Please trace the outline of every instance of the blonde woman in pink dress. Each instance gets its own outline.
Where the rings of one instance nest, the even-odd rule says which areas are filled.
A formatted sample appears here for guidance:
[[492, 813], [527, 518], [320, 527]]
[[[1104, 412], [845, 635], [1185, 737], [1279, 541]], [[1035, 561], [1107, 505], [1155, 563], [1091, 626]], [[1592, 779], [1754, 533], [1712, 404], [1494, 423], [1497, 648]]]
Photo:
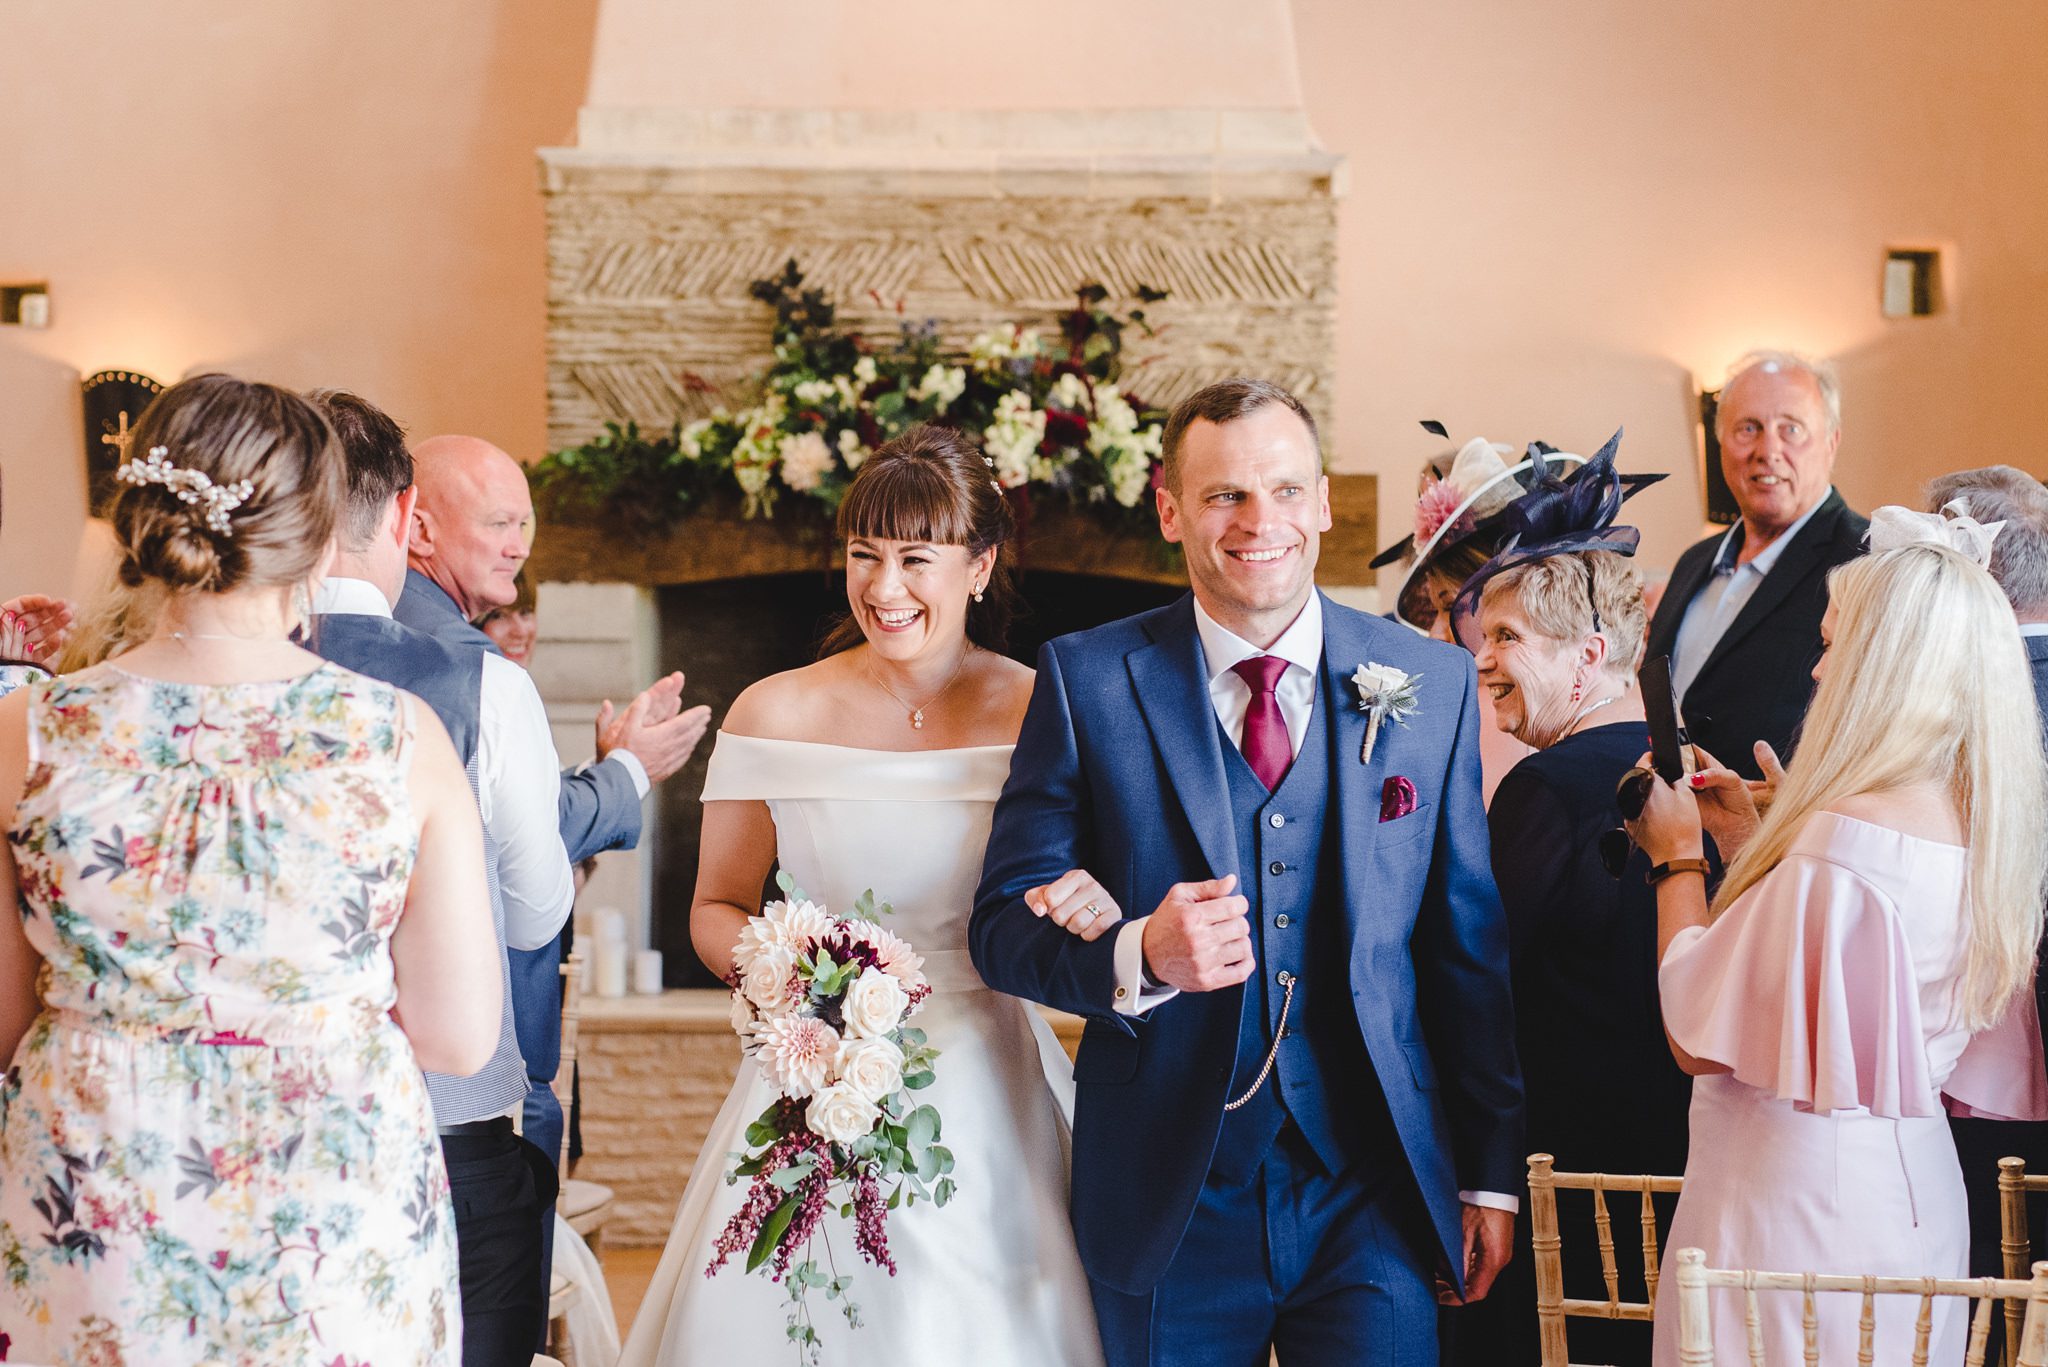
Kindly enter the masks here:
[[[2012, 612], [1983, 567], [1988, 530], [1893, 508], [1873, 515], [1873, 554], [1833, 571], [1815, 694], [1798, 751], [1761, 823], [1738, 777], [1716, 767], [1683, 788], [1659, 783], [1632, 833], [1658, 867], [1660, 986], [1667, 1037], [1678, 1063], [1695, 1077], [1686, 1183], [1668, 1238], [1656, 1310], [1654, 1362], [1678, 1363], [1673, 1251], [1699, 1246], [1712, 1267], [1913, 1276], [1966, 1276], [1968, 1232], [1963, 1184], [1943, 1105], [2022, 1120], [2048, 1116], [2030, 985], [2041, 928], [2048, 789], [2026, 661]], [[1821, 1362], [1855, 1361], [1860, 1298], [1820, 1298]], [[1763, 1298], [1766, 1361], [1801, 1361], [1801, 1298]], [[1747, 1362], [1741, 1294], [1714, 1293], [1715, 1359]], [[1913, 1337], [1918, 1301], [1878, 1307], [1877, 1351], [1902, 1353]], [[1960, 1306], [1936, 1307], [1932, 1362], [1961, 1362], [1967, 1326]], [[1700, 871], [1702, 818], [1730, 863], [1711, 905]]]

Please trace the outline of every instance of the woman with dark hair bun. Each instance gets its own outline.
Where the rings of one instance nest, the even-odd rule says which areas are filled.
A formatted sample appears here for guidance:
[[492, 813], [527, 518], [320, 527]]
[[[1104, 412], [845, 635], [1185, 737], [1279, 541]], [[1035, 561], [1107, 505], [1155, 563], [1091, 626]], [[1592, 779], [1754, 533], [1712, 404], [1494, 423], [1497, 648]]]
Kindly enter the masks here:
[[455, 1367], [462, 1341], [450, 1194], [421, 1069], [468, 1075], [488, 1061], [497, 1036], [501, 986], [493, 959], [474, 950], [492, 939], [479, 820], [462, 768], [439, 721], [407, 694], [324, 662], [291, 642], [308, 590], [331, 562], [346, 478], [325, 419], [291, 391], [208, 374], [167, 389], [142, 416], [110, 512], [125, 587], [148, 596], [154, 633], [112, 660], [0, 698], [0, 900], [22, 913], [0, 917], [0, 1056], [13, 1058], [0, 1091], [0, 1246], [9, 1261], [8, 1296], [0, 1302], [0, 1357], [39, 1362], [403, 1362]]
[[[852, 1367], [1100, 1367], [1088, 1282], [1078, 1260], [1066, 1208], [1071, 1066], [1034, 1008], [986, 988], [970, 963], [965, 934], [993, 813], [1032, 688], [1033, 672], [1000, 654], [1011, 611], [1009, 509], [982, 453], [958, 431], [918, 426], [880, 448], [861, 469], [838, 510], [846, 556], [848, 613], [830, 632], [815, 664], [756, 682], [730, 708], [710, 761], [691, 938], [711, 971], [725, 977], [771, 870], [779, 864], [809, 896], [844, 914], [867, 888], [896, 909], [886, 926], [916, 949], [933, 992], [916, 1019], [941, 1059], [926, 1098], [941, 1111], [959, 1176], [957, 1194], [942, 1211], [925, 1203], [895, 1211], [887, 1234], [899, 1275], [860, 1282], [861, 1330], [834, 1341], [833, 1362]], [[702, 1148], [662, 1260], [620, 1360], [627, 1367], [769, 1361], [787, 1350], [784, 1288], [733, 1270], [706, 1280], [716, 1238], [747, 1192], [723, 1181], [723, 1154], [744, 1148], [743, 1131], [776, 1095], [749, 1057]], [[854, 1230], [828, 1213], [824, 1230], [852, 1249]], [[1089, 932], [1092, 939], [1116, 921], [1113, 906]]]

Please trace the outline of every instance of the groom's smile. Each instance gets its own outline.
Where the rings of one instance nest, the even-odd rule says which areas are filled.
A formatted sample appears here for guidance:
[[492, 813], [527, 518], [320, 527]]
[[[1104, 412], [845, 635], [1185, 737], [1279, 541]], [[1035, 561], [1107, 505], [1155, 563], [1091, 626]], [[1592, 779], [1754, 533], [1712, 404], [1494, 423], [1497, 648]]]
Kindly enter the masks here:
[[1162, 536], [1184, 546], [1191, 588], [1214, 620], [1263, 649], [1295, 619], [1311, 590], [1320, 534], [1331, 525], [1327, 483], [1313, 434], [1294, 412], [1276, 403], [1223, 423], [1197, 420], [1186, 429], [1177, 463], [1177, 488], [1162, 488], [1158, 494]]

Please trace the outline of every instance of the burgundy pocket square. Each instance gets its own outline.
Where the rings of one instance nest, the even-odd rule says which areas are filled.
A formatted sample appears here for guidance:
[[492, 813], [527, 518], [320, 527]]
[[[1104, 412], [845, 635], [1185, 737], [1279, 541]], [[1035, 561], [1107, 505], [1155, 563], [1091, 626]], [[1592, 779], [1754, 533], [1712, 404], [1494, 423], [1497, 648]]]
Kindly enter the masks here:
[[1416, 791], [1411, 781], [1405, 777], [1395, 776], [1387, 779], [1383, 785], [1379, 820], [1383, 823], [1411, 815], [1416, 810]]

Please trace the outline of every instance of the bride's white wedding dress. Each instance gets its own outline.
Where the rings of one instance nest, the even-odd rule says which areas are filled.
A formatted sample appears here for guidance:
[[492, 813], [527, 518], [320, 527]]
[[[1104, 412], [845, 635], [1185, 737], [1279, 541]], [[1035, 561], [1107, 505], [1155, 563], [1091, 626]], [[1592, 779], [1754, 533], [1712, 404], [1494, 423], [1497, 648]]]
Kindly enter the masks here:
[[[944, 1142], [956, 1156], [957, 1195], [942, 1209], [923, 1203], [891, 1212], [887, 1233], [898, 1276], [857, 1261], [851, 1223], [833, 1213], [825, 1225], [840, 1274], [850, 1272], [864, 1325], [852, 1330], [820, 1292], [811, 1297], [828, 1367], [1100, 1367], [1102, 1360], [1087, 1283], [1076, 1254], [1067, 1209], [1072, 1069], [1048, 1027], [1028, 1003], [986, 989], [971, 964], [965, 934], [996, 800], [1007, 774], [1012, 746], [917, 752], [884, 752], [719, 733], [703, 800], [761, 800], [774, 816], [779, 862], [807, 895], [843, 915], [866, 888], [895, 908], [886, 924], [922, 954], [933, 994], [913, 1021], [939, 1051], [934, 1084], [918, 1096], [941, 1111]], [[724, 1182], [729, 1154], [744, 1147], [743, 1132], [775, 1095], [747, 1058], [698, 1156], [667, 1245], [622, 1354], [622, 1367], [730, 1367], [796, 1360], [785, 1333], [787, 1291], [761, 1274], [745, 1275], [743, 1255], [707, 1280], [713, 1245], [746, 1189]]]

